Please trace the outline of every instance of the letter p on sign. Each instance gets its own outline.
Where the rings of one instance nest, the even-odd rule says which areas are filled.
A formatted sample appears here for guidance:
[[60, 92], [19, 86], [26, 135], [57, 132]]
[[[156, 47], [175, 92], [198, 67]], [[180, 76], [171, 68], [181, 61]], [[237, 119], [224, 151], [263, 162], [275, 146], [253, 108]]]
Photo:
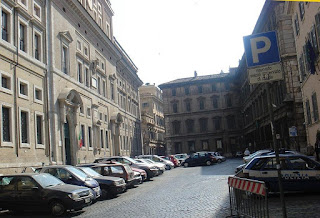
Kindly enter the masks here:
[[258, 66], [262, 65], [275, 63], [280, 62], [280, 59], [278, 47], [276, 33], [274, 32], [265, 32], [267, 33], [262, 33], [254, 35], [246, 36], [244, 38], [244, 42], [247, 64], [247, 66], [250, 67]]

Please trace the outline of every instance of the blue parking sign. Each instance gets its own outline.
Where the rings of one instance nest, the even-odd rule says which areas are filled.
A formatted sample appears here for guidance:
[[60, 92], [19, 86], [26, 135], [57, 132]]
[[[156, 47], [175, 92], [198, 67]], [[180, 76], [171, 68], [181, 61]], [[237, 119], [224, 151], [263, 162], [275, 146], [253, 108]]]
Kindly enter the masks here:
[[246, 57], [248, 67], [253, 67], [262, 65], [275, 63], [280, 62], [280, 59], [278, 46], [276, 33], [277, 32], [273, 31], [271, 32], [267, 32], [243, 37]]

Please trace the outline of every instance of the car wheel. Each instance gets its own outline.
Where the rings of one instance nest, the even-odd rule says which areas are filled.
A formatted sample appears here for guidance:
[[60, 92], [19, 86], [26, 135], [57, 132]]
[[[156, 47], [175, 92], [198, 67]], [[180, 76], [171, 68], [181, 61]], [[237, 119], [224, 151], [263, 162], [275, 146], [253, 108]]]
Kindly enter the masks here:
[[217, 162], [220, 163], [222, 162], [221, 159], [218, 159]]
[[52, 215], [56, 216], [60, 216], [64, 214], [66, 210], [64, 205], [60, 202], [58, 201], [54, 201], [50, 203], [50, 210]]
[[207, 160], [209, 161], [206, 161], [206, 165], [209, 166], [211, 165], [211, 161]]
[[184, 167], [188, 167], [189, 165], [189, 164], [185, 162], [184, 165]]
[[109, 193], [106, 189], [102, 189], [102, 196], [100, 196], [104, 199], [110, 198], [109, 197]]

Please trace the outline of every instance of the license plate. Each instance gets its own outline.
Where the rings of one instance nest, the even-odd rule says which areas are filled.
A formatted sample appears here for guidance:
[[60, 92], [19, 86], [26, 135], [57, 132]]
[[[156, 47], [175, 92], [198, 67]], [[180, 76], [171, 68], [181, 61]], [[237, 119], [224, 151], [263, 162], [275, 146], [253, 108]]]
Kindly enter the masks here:
[[86, 198], [85, 201], [85, 203], [89, 203], [90, 202], [90, 198]]

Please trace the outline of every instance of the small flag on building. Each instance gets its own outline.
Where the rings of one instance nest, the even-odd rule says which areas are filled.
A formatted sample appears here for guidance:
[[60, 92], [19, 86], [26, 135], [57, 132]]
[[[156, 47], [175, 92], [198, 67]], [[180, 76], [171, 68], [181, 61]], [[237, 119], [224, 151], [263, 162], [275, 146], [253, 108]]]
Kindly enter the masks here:
[[80, 130], [79, 137], [79, 147], [82, 148], [83, 144], [83, 140], [81, 131]]

